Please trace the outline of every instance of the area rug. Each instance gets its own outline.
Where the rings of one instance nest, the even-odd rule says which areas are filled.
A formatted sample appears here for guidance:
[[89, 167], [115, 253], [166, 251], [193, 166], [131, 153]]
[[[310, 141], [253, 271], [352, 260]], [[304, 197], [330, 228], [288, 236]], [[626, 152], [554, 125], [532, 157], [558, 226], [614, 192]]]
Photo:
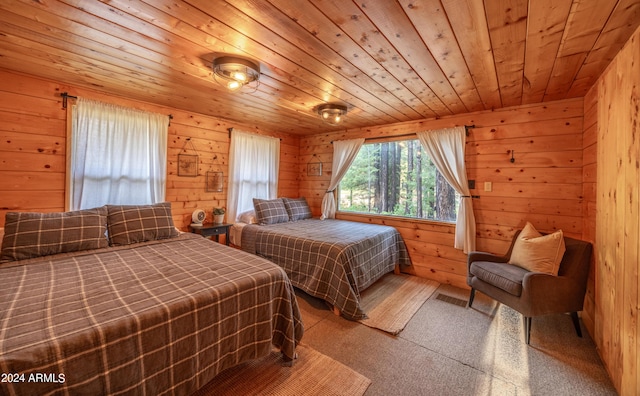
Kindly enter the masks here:
[[247, 362], [226, 370], [221, 373], [192, 396], [255, 395], [349, 395], [362, 396], [371, 383], [369, 379], [351, 369], [343, 364], [304, 345], [298, 345], [297, 350], [298, 357], [290, 368], [283, 362], [282, 355], [278, 352], [274, 352], [263, 358]]
[[368, 318], [359, 321], [364, 325], [382, 330], [395, 335], [401, 332], [412, 317], [439, 286], [438, 282], [406, 274], [388, 274], [375, 283], [361, 294], [361, 306]]

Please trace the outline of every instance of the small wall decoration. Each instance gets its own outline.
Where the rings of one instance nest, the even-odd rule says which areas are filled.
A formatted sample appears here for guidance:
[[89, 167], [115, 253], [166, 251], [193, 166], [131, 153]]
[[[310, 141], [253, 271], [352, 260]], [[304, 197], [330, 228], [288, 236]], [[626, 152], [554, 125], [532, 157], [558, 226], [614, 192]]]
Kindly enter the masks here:
[[320, 162], [316, 162], [312, 163], [308, 163], [307, 166], [307, 176], [321, 176], [322, 174], [322, 163]]
[[208, 171], [206, 174], [206, 192], [223, 192], [223, 182], [224, 184], [223, 176], [223, 172], [219, 172]]
[[178, 176], [185, 176], [194, 177], [198, 176], [198, 155], [180, 154], [178, 156]]

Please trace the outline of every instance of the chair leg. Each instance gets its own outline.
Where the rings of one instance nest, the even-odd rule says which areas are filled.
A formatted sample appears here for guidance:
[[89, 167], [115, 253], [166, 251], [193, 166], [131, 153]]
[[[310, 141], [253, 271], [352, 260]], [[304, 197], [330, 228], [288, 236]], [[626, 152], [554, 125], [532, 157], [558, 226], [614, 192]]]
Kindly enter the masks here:
[[528, 317], [524, 316], [525, 339], [527, 345], [531, 344], [530, 343], [531, 322], [532, 317]]
[[475, 290], [476, 289], [472, 288], [470, 294], [468, 302], [468, 307], [470, 308], [474, 300], [475, 294]]
[[579, 319], [577, 312], [571, 312], [570, 314], [578, 337], [582, 337], [582, 334]]

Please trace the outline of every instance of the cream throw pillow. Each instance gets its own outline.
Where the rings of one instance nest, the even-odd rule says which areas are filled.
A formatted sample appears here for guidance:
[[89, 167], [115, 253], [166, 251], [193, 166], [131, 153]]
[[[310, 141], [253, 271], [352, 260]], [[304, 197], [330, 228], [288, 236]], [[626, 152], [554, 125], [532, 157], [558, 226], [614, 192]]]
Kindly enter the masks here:
[[515, 242], [509, 262], [513, 264], [533, 272], [539, 272], [546, 273], [557, 276], [560, 264], [566, 249], [562, 229], [544, 236], [537, 231], [528, 221]]

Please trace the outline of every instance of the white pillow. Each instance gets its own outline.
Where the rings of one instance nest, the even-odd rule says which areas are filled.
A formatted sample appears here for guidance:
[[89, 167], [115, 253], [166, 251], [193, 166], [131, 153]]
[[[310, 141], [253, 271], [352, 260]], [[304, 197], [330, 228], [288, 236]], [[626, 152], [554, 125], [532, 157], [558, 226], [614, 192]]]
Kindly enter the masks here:
[[557, 276], [560, 263], [566, 250], [562, 229], [551, 234], [543, 235], [536, 230], [531, 223], [527, 222], [525, 226], [515, 242], [509, 262], [532, 272], [539, 272], [546, 273]]
[[248, 224], [257, 224], [257, 221], [254, 210], [249, 210], [244, 212], [243, 212], [238, 215], [238, 221], [241, 222]]

